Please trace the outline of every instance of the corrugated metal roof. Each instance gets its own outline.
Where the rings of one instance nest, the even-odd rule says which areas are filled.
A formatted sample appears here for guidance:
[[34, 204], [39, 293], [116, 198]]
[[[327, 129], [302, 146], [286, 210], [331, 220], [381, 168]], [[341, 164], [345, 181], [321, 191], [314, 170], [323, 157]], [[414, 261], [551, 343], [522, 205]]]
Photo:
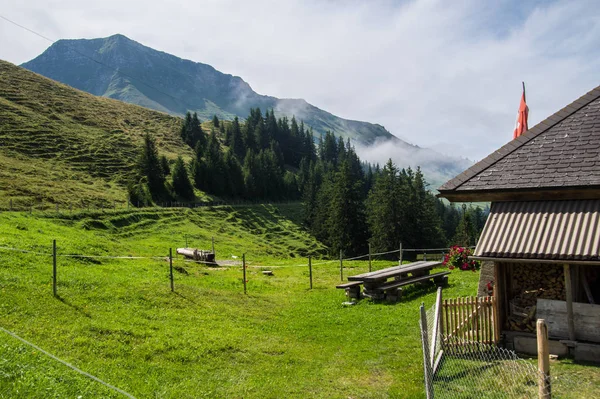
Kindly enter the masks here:
[[600, 200], [571, 200], [567, 201], [530, 201], [500, 202], [492, 203], [490, 214], [475, 251], [475, 256], [495, 258], [511, 258], [594, 261], [600, 260]]

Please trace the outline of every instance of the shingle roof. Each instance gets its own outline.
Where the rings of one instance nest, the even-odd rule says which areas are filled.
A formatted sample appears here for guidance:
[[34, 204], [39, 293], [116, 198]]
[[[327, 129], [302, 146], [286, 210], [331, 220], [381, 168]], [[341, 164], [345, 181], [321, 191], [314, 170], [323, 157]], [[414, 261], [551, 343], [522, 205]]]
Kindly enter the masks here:
[[441, 197], [445, 194], [474, 191], [481, 192], [495, 190], [525, 190], [555, 188], [600, 186], [600, 86], [588, 93], [538, 124], [516, 139], [508, 143], [495, 152], [440, 187]]
[[600, 200], [569, 200], [567, 201], [536, 201], [494, 202], [475, 252], [476, 257], [559, 260], [600, 261]]

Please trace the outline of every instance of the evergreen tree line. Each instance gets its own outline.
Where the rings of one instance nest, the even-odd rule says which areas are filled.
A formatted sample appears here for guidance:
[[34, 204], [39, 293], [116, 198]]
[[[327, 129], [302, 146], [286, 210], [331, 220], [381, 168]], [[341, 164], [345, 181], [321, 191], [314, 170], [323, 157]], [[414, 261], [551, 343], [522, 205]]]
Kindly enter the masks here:
[[488, 212], [478, 207], [458, 208], [444, 203], [427, 190], [427, 184], [421, 170], [398, 169], [390, 159], [382, 168], [361, 162], [350, 142], [329, 132], [322, 136], [315, 148], [312, 130], [306, 128], [294, 118], [276, 118], [272, 109], [263, 116], [260, 109], [251, 109], [249, 117], [242, 125], [236, 116], [232, 122], [221, 121], [214, 116], [210, 134], [205, 133], [196, 114], [187, 113], [181, 128], [181, 136], [184, 142], [194, 149], [194, 157], [187, 165], [179, 156], [172, 166], [164, 156], [159, 156], [154, 139], [149, 136], [144, 136], [144, 147], [138, 163], [138, 174], [135, 182], [128, 187], [132, 203], [143, 205], [161, 201], [194, 199], [194, 187], [207, 193], [233, 199], [263, 200], [302, 199], [304, 206], [305, 222], [310, 232], [331, 248], [332, 253], [337, 254], [340, 250], [347, 256], [365, 253], [369, 244], [373, 252], [383, 252], [396, 249], [401, 241], [405, 248], [420, 248], [443, 247], [452, 244], [473, 245], [482, 229]]

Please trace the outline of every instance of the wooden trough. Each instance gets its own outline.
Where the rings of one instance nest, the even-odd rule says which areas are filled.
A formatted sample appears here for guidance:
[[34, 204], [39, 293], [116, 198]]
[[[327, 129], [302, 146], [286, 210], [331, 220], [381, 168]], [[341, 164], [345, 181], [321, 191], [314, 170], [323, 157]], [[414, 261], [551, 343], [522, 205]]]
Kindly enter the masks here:
[[211, 251], [207, 251], [194, 248], [177, 248], [176, 253], [182, 255], [188, 259], [192, 259], [195, 261], [214, 263], [215, 261], [215, 254]]

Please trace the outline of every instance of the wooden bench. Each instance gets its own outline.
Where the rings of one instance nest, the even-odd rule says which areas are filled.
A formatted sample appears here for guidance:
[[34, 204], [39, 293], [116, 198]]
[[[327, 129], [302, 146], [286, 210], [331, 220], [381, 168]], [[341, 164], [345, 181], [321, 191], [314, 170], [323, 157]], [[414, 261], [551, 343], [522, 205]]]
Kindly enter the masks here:
[[353, 298], [358, 300], [361, 296], [361, 290], [360, 285], [364, 284], [363, 283], [362, 281], [353, 281], [347, 283], [341, 284], [336, 286], [336, 288], [341, 289], [345, 289], [346, 294], [350, 300]]
[[375, 290], [385, 295], [385, 299], [389, 302], [397, 302], [402, 296], [402, 291], [401, 287], [415, 283], [428, 281], [433, 279], [434, 283], [446, 286], [448, 282], [448, 275], [451, 271], [445, 271], [438, 273], [408, 278], [405, 279], [392, 281], [375, 288]]

